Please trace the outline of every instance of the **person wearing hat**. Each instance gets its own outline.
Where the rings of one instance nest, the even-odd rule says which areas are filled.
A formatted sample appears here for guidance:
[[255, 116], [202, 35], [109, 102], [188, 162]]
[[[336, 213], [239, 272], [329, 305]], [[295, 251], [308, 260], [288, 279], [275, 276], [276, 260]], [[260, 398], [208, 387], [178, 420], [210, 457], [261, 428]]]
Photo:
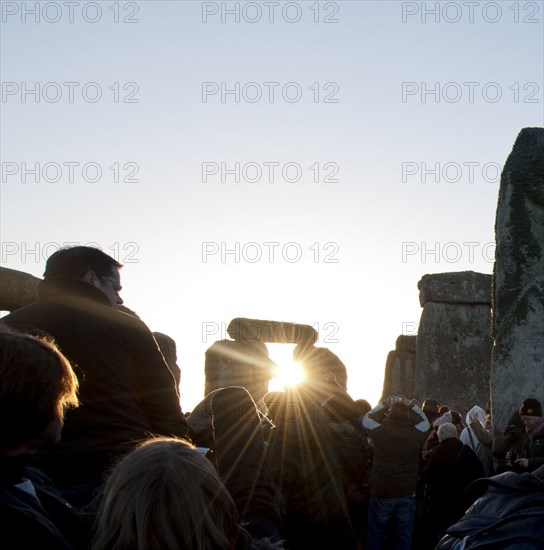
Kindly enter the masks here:
[[544, 418], [542, 415], [542, 405], [536, 398], [527, 398], [522, 403], [519, 412], [522, 421], [525, 426], [525, 430], [527, 435], [522, 448], [522, 457], [516, 461], [516, 465], [527, 471], [532, 471], [544, 464]]
[[394, 540], [391, 541], [396, 549], [411, 549], [416, 507], [416, 492], [418, 481], [420, 450], [430, 428], [430, 424], [424, 412], [402, 396], [392, 396], [375, 407], [364, 416], [362, 423], [374, 446], [374, 453], [371, 474], [371, 497], [369, 502], [367, 550], [380, 550], [385, 546], [390, 522], [394, 523]]

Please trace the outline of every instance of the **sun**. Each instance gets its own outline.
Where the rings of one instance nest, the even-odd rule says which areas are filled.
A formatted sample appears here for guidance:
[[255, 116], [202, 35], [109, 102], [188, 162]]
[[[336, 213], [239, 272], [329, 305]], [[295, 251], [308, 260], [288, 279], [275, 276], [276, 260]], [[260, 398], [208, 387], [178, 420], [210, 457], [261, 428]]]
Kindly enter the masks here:
[[305, 373], [301, 364], [293, 361], [288, 361], [279, 363], [275, 371], [275, 375], [279, 384], [284, 387], [293, 387], [302, 382], [305, 378]]

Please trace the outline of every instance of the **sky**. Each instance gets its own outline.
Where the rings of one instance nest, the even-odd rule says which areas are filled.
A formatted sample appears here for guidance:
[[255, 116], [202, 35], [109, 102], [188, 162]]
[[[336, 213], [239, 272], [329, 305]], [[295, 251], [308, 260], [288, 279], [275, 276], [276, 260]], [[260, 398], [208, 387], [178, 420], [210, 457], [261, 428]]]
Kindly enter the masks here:
[[[495, 214], [502, 167], [521, 128], [543, 126], [544, 8], [543, 1], [459, 2], [343, 1], [202, 2], [183, 0], [133, 2], [1, 2], [1, 265], [42, 277], [47, 256], [68, 243], [99, 246], [122, 263], [122, 298], [151, 328], [175, 338], [182, 372], [181, 405], [189, 411], [204, 397], [204, 351], [216, 341], [226, 337], [226, 325], [236, 317], [305, 323], [319, 330], [319, 346], [329, 347], [347, 365], [349, 394], [376, 404], [381, 395], [386, 357], [400, 334], [416, 334], [421, 313], [417, 284], [424, 274], [462, 271], [493, 272]], [[268, 352], [278, 362], [287, 361], [293, 346], [272, 344]]]

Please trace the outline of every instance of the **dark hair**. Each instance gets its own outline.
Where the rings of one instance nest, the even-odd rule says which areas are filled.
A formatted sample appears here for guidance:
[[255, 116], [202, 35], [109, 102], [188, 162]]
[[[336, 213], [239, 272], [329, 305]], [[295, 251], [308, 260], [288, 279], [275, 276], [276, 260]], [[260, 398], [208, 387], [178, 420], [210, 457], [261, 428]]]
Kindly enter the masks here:
[[461, 414], [458, 411], [452, 410], [450, 413], [452, 417], [452, 423], [455, 424], [459, 425], [463, 425], [463, 422]]
[[409, 419], [410, 415], [410, 408], [401, 401], [397, 401], [392, 403], [386, 422], [393, 421], [400, 421]]
[[44, 274], [44, 278], [54, 278], [58, 277], [77, 278], [83, 277], [88, 271], [94, 271], [98, 277], [106, 277], [110, 276], [113, 270], [121, 268], [121, 264], [98, 248], [83, 246], [75, 246], [62, 248], [55, 252], [48, 258]]
[[422, 410], [425, 412], [434, 412], [438, 413], [439, 412], [439, 408], [438, 403], [435, 399], [429, 398], [424, 401]]
[[53, 343], [25, 334], [18, 333], [0, 323], [0, 432], [2, 436], [0, 443], [0, 449], [7, 449], [20, 443], [29, 437], [40, 434], [56, 416], [62, 418], [64, 405], [78, 406], [77, 394], [78, 382], [73, 370], [66, 358]]
[[359, 415], [362, 416], [364, 415], [372, 409], [372, 407], [368, 401], [364, 399], [357, 399], [354, 401], [359, 410]]

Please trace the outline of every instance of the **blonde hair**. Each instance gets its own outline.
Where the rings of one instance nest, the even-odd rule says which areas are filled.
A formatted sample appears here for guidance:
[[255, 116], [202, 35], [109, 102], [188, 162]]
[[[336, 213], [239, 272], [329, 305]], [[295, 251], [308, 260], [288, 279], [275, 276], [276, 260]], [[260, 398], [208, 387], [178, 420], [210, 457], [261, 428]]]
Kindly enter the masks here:
[[181, 548], [190, 550], [233, 549], [237, 539], [245, 536], [237, 524], [237, 512], [232, 498], [220, 480], [214, 466], [189, 443], [175, 438], [158, 437], [142, 443], [123, 458], [112, 471], [106, 483], [96, 516], [93, 550], [124, 550], [132, 549], [145, 550], [177, 550]]

